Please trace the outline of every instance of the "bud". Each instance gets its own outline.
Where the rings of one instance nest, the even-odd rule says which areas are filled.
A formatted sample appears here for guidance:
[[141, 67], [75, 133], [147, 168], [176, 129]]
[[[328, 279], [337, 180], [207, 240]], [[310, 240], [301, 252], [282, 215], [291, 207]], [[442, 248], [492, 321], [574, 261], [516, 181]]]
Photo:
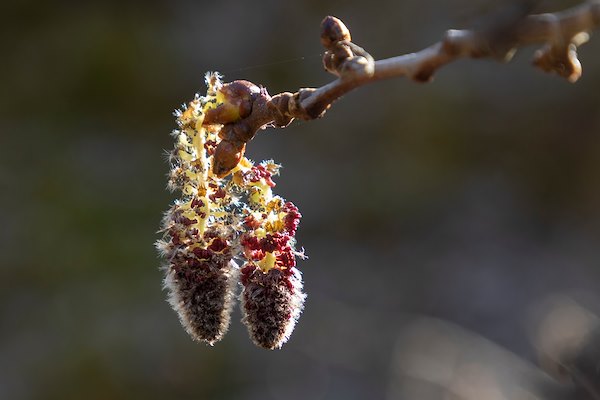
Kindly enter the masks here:
[[213, 168], [213, 172], [217, 177], [221, 178], [227, 175], [234, 168], [238, 165], [242, 158], [245, 150], [245, 143], [241, 142], [231, 142], [227, 140], [222, 140], [216, 147], [214, 157]]
[[541, 69], [546, 72], [553, 72], [566, 79], [572, 83], [578, 80], [582, 74], [582, 67], [577, 55], [577, 47], [589, 40], [589, 35], [585, 32], [580, 32], [571, 38], [568, 43], [560, 41], [548, 44], [534, 53], [533, 65]]
[[533, 61], [533, 65], [548, 73], [553, 72], [566, 79], [571, 82], [575, 82], [581, 77], [582, 71], [581, 64], [577, 57], [577, 48], [573, 43], [566, 47], [556, 47], [551, 45], [547, 45], [543, 48], [535, 52]]
[[252, 83], [244, 80], [237, 80], [226, 84], [220, 85], [215, 94], [215, 99], [218, 104], [215, 108], [206, 110], [205, 121], [206, 124], [225, 124], [235, 122], [246, 117], [250, 114], [254, 100], [260, 93], [260, 88]]
[[339, 19], [335, 17], [331, 16], [327, 16], [322, 20], [321, 25], [321, 43], [326, 49], [330, 49], [335, 46], [335, 44], [341, 41], [351, 41], [351, 36], [350, 32], [343, 22]]

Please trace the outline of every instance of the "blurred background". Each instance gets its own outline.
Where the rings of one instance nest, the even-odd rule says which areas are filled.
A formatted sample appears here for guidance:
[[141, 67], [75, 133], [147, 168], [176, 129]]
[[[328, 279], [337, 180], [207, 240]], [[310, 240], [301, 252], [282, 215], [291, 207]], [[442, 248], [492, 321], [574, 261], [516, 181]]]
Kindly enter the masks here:
[[[438, 40], [446, 29], [466, 27], [508, 3], [490, 0], [239, 2], [228, 1], [54, 2], [6, 1], [0, 5], [0, 315], [0, 399], [512, 399], [502, 385], [538, 395], [536, 383], [572, 385], [542, 366], [543, 335], [557, 326], [588, 330], [598, 314], [600, 279], [600, 41], [596, 36], [579, 50], [584, 75], [575, 85], [529, 66], [534, 47], [521, 50], [509, 65], [485, 60], [462, 60], [441, 69], [432, 84], [420, 85], [401, 78], [364, 87], [343, 97], [321, 120], [261, 132], [249, 146], [248, 156], [256, 160], [273, 159], [284, 165], [275, 191], [298, 205], [303, 215], [297, 239], [310, 258], [300, 263], [308, 296], [305, 310], [289, 343], [280, 352], [257, 349], [249, 340], [237, 309], [228, 336], [213, 348], [190, 341], [166, 302], [154, 244], [161, 216], [176, 196], [165, 191], [167, 166], [162, 150], [172, 148], [173, 110], [205, 89], [202, 75], [208, 70], [220, 70], [227, 80], [244, 79], [266, 86], [271, 94], [325, 84], [333, 78], [322, 70], [318, 23], [329, 13], [344, 20], [356, 41], [378, 59], [416, 51]], [[576, 1], [544, 1], [537, 11], [555, 11], [574, 5]], [[456, 367], [465, 356], [472, 362], [458, 374]], [[509, 371], [516, 376], [498, 379]]]

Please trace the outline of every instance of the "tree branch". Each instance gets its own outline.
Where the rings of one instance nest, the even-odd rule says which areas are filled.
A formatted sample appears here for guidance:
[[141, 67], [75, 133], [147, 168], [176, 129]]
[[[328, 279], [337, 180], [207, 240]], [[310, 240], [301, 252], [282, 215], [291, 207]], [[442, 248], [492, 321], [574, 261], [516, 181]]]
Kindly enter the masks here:
[[442, 40], [418, 52], [375, 61], [373, 73], [360, 73], [349, 79], [340, 78], [312, 92], [310, 96], [302, 100], [299, 108], [305, 111], [306, 116], [319, 115], [326, 110], [331, 103], [346, 93], [360, 86], [379, 80], [405, 76], [419, 82], [429, 82], [438, 68], [460, 58], [474, 58], [493, 57], [509, 61], [517, 47], [538, 43], [546, 44], [534, 55], [534, 65], [547, 72], [554, 72], [574, 83], [581, 75], [581, 65], [577, 59], [576, 48], [588, 39], [587, 33], [600, 25], [600, 1], [589, 1], [581, 5], [555, 14], [530, 15], [524, 18], [517, 15], [517, 21], [504, 22], [503, 25], [486, 31], [468, 30], [448, 30]]
[[[335, 75], [337, 79], [319, 88], [304, 88], [295, 93], [285, 92], [271, 97], [264, 89], [245, 81], [235, 81], [222, 87], [242, 82], [246, 91], [229, 91], [252, 102], [251, 111], [247, 114], [248, 108], [240, 109], [235, 118], [215, 118], [208, 115], [204, 122], [224, 124], [220, 136], [222, 140], [218, 146], [213, 171], [219, 176], [224, 176], [232, 169], [243, 154], [246, 143], [253, 138], [257, 131], [268, 126], [285, 127], [294, 119], [310, 120], [321, 117], [334, 101], [355, 88], [380, 80], [404, 76], [419, 82], [429, 82], [438, 69], [460, 58], [492, 58], [507, 62], [511, 59], [518, 47], [534, 44], [544, 45], [534, 53], [533, 65], [546, 72], [555, 73], [571, 82], [577, 81], [581, 75], [581, 65], [577, 57], [577, 47], [589, 40], [588, 33], [600, 25], [600, 0], [591, 0], [562, 12], [531, 15], [527, 2], [508, 17], [500, 18], [482, 29], [448, 30], [440, 41], [418, 52], [375, 61], [366, 51], [352, 42], [349, 30], [338, 18], [328, 16], [321, 23], [321, 42], [326, 50], [323, 59], [324, 69]], [[228, 107], [240, 103], [239, 99], [230, 94], [224, 96], [226, 105], [218, 106], [214, 114], [232, 114], [219, 112], [219, 107]]]

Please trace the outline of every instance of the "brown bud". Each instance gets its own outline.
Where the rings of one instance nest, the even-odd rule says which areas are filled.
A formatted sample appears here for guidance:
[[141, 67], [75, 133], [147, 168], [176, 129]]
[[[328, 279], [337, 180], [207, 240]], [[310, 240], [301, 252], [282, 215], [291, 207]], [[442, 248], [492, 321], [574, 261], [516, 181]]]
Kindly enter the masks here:
[[553, 72], [566, 79], [571, 82], [575, 82], [581, 77], [582, 71], [581, 64], [577, 57], [577, 47], [573, 44], [569, 44], [571, 45], [558, 47], [556, 46], [548, 45], [537, 51], [534, 55], [533, 65], [541, 69], [546, 72]]
[[321, 42], [324, 47], [328, 49], [332, 48], [337, 42], [344, 41], [351, 41], [351, 37], [350, 32], [341, 20], [335, 17], [331, 16], [326, 16], [321, 23]]
[[222, 178], [226, 176], [231, 170], [237, 166], [244, 154], [245, 150], [245, 143], [237, 141], [223, 140], [217, 145], [213, 159], [214, 161], [212, 168], [213, 172], [217, 177]]
[[217, 92], [217, 97], [221, 96], [222, 103], [215, 108], [207, 110], [204, 117], [203, 124], [225, 124], [235, 122], [250, 115], [254, 100], [260, 93], [260, 88], [249, 81], [241, 80], [237, 80], [223, 85]]

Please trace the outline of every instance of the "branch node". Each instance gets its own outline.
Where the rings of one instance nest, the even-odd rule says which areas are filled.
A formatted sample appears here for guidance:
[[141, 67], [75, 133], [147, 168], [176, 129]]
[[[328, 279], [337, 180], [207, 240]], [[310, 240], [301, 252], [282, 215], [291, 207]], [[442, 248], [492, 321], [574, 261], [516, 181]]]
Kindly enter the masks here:
[[290, 113], [290, 102], [293, 98], [294, 94], [289, 92], [284, 92], [276, 95], [272, 97], [270, 101], [268, 102], [268, 106], [271, 111], [273, 115], [273, 120], [272, 125], [278, 128], [283, 128], [289, 125], [295, 117]]
[[290, 115], [294, 116], [296, 118], [304, 120], [310, 120], [319, 118], [323, 116], [326, 111], [330, 106], [330, 103], [323, 104], [318, 104], [315, 106], [308, 109], [302, 106], [302, 102], [311, 96], [317, 90], [313, 88], [303, 88], [293, 95], [293, 97], [289, 103], [288, 107]]

